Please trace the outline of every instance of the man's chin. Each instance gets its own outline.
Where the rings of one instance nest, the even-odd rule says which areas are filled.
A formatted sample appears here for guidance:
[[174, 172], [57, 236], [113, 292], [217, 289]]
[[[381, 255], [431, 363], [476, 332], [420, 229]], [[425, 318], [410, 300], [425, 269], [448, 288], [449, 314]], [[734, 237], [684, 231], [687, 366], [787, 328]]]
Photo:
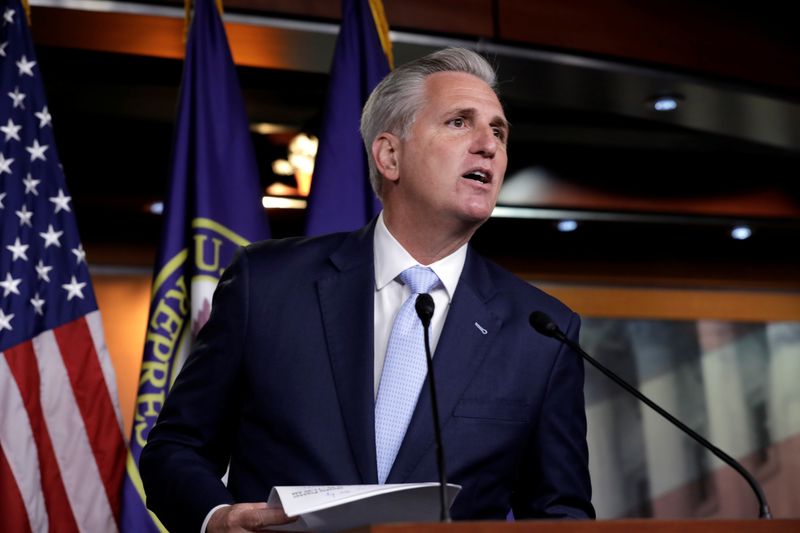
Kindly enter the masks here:
[[490, 204], [488, 203], [481, 202], [474, 204], [465, 206], [464, 211], [463, 209], [465, 219], [479, 223], [483, 223], [491, 216], [495, 206], [494, 202]]

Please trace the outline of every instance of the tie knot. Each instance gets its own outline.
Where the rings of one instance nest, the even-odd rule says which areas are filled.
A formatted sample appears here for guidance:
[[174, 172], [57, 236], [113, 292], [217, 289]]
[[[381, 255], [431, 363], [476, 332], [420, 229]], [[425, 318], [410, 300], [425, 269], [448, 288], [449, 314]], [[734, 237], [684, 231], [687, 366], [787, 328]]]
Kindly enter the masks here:
[[419, 266], [415, 266], [407, 269], [400, 274], [400, 278], [404, 284], [409, 286], [412, 294], [417, 294], [426, 293], [437, 287], [440, 283], [440, 279], [430, 268]]

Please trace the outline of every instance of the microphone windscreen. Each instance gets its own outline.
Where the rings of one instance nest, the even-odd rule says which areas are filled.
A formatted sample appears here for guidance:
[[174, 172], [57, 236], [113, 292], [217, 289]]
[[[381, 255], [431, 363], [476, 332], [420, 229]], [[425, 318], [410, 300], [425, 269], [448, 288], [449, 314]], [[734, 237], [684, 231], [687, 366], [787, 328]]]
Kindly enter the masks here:
[[530, 325], [538, 332], [543, 335], [551, 337], [556, 337], [560, 330], [550, 317], [545, 313], [541, 311], [533, 311], [529, 318]]
[[435, 306], [433, 299], [430, 295], [431, 294], [423, 293], [417, 297], [415, 304], [415, 308], [418, 315], [424, 326], [427, 328], [430, 322], [434, 312]]

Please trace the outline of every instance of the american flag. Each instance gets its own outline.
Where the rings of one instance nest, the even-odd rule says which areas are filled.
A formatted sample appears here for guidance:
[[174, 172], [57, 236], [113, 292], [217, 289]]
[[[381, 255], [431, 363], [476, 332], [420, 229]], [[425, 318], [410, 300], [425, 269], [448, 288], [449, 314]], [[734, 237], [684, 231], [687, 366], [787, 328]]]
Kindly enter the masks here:
[[18, 0], [0, 0], [0, 235], [0, 520], [3, 531], [116, 531], [125, 451], [114, 373], [104, 340], [101, 321], [91, 286], [84, 250], [79, 238], [72, 202], [56, 152], [52, 123], [24, 11]]

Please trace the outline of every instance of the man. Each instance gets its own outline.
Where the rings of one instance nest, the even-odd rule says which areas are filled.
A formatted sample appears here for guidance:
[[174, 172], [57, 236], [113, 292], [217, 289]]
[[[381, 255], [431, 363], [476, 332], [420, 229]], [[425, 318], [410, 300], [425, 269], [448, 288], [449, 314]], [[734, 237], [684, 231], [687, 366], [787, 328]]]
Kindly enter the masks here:
[[[454, 519], [503, 519], [512, 508], [516, 517], [593, 517], [587, 462], [582, 364], [576, 355], [532, 330], [526, 321], [531, 310], [545, 310], [567, 334], [577, 339], [579, 318], [560, 303], [479, 256], [467, 246], [472, 234], [491, 215], [506, 170], [508, 125], [494, 89], [495, 74], [486, 61], [468, 50], [447, 49], [397, 68], [375, 90], [364, 108], [362, 127], [374, 187], [385, 207], [378, 219], [355, 233], [263, 242], [243, 249], [223, 276], [215, 296], [212, 315], [171, 392], [143, 452], [140, 467], [149, 506], [171, 531], [248, 531], [286, 522], [284, 513], [263, 503], [273, 485], [355, 484], [436, 481], [437, 475], [429, 395], [419, 376], [403, 375], [403, 365], [424, 361], [424, 352], [402, 355], [395, 337], [405, 301], [414, 298], [412, 274], [428, 279], [428, 285], [414, 291], [430, 293], [436, 302], [431, 330], [448, 479], [464, 486], [451, 509]], [[230, 462], [227, 487], [219, 480]]]

